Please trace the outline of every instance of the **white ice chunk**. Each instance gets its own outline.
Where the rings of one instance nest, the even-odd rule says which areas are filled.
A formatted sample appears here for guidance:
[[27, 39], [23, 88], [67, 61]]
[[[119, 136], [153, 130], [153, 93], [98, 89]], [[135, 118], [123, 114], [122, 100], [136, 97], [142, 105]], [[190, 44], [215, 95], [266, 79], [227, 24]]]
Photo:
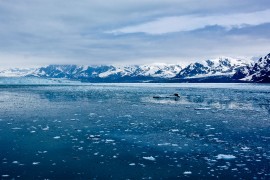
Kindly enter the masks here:
[[228, 160], [237, 158], [233, 155], [230, 155], [220, 154], [216, 156], [218, 160], [219, 159], [221, 159]]
[[45, 131], [49, 130], [49, 126], [48, 125], [44, 128], [41, 129]]
[[143, 157], [143, 159], [150, 160], [151, 161], [155, 161], [156, 159], [152, 156], [148, 156], [150, 157]]

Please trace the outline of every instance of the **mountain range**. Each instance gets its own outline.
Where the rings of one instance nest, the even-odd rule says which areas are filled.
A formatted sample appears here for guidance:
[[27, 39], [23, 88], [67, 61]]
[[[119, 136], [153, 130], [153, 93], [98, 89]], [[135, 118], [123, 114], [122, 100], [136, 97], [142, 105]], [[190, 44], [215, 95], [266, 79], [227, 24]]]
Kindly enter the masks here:
[[192, 63], [184, 67], [179, 64], [165, 64], [161, 63], [142, 65], [119, 66], [105, 65], [98, 66], [62, 65], [51, 65], [35, 68], [14, 68], [0, 69], [0, 77], [28, 77], [51, 78], [62, 78], [74, 80], [78, 80], [84, 82], [270, 82], [270, 53], [256, 61], [252, 61], [247, 59], [224, 57]]

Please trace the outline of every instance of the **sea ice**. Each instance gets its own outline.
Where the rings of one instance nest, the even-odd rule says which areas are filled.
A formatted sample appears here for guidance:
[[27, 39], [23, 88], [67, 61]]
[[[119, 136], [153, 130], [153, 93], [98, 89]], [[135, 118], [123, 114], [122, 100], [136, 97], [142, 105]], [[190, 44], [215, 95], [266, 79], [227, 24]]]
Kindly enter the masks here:
[[230, 155], [220, 154], [216, 156], [218, 160], [219, 159], [221, 159], [228, 160], [237, 158], [233, 155]]
[[148, 156], [150, 157], [143, 157], [143, 159], [150, 160], [151, 161], [155, 161], [156, 159], [152, 156]]
[[45, 131], [49, 130], [49, 126], [48, 125], [44, 128], [41, 129]]
[[13, 130], [21, 130], [23, 128], [16, 127], [14, 128], [10, 128]]
[[210, 110], [212, 108], [208, 108], [204, 107], [206, 108], [193, 108], [196, 110]]
[[182, 174], [187, 175], [189, 175], [193, 173], [190, 171], [186, 171]]
[[241, 147], [242, 152], [243, 151], [247, 151], [251, 149], [248, 147]]

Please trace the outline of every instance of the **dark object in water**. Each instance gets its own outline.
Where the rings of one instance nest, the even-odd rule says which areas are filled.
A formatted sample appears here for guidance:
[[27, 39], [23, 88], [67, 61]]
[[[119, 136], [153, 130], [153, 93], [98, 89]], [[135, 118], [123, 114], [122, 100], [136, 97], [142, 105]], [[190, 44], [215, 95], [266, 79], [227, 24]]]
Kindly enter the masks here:
[[154, 99], [158, 99], [169, 98], [180, 98], [179, 94], [177, 93], [175, 93], [175, 94], [167, 96], [153, 96]]

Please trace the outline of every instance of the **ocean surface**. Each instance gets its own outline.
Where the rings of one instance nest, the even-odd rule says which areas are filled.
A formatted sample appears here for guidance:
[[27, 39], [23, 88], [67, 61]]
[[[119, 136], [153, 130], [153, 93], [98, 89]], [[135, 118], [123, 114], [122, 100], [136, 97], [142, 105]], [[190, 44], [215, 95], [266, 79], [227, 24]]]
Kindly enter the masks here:
[[[270, 84], [94, 84], [72, 83], [24, 83], [6, 83], [10, 81], [1, 81], [0, 87], [0, 179], [165, 179], [218, 179], [270, 179]], [[180, 97], [173, 96], [177, 92]]]

